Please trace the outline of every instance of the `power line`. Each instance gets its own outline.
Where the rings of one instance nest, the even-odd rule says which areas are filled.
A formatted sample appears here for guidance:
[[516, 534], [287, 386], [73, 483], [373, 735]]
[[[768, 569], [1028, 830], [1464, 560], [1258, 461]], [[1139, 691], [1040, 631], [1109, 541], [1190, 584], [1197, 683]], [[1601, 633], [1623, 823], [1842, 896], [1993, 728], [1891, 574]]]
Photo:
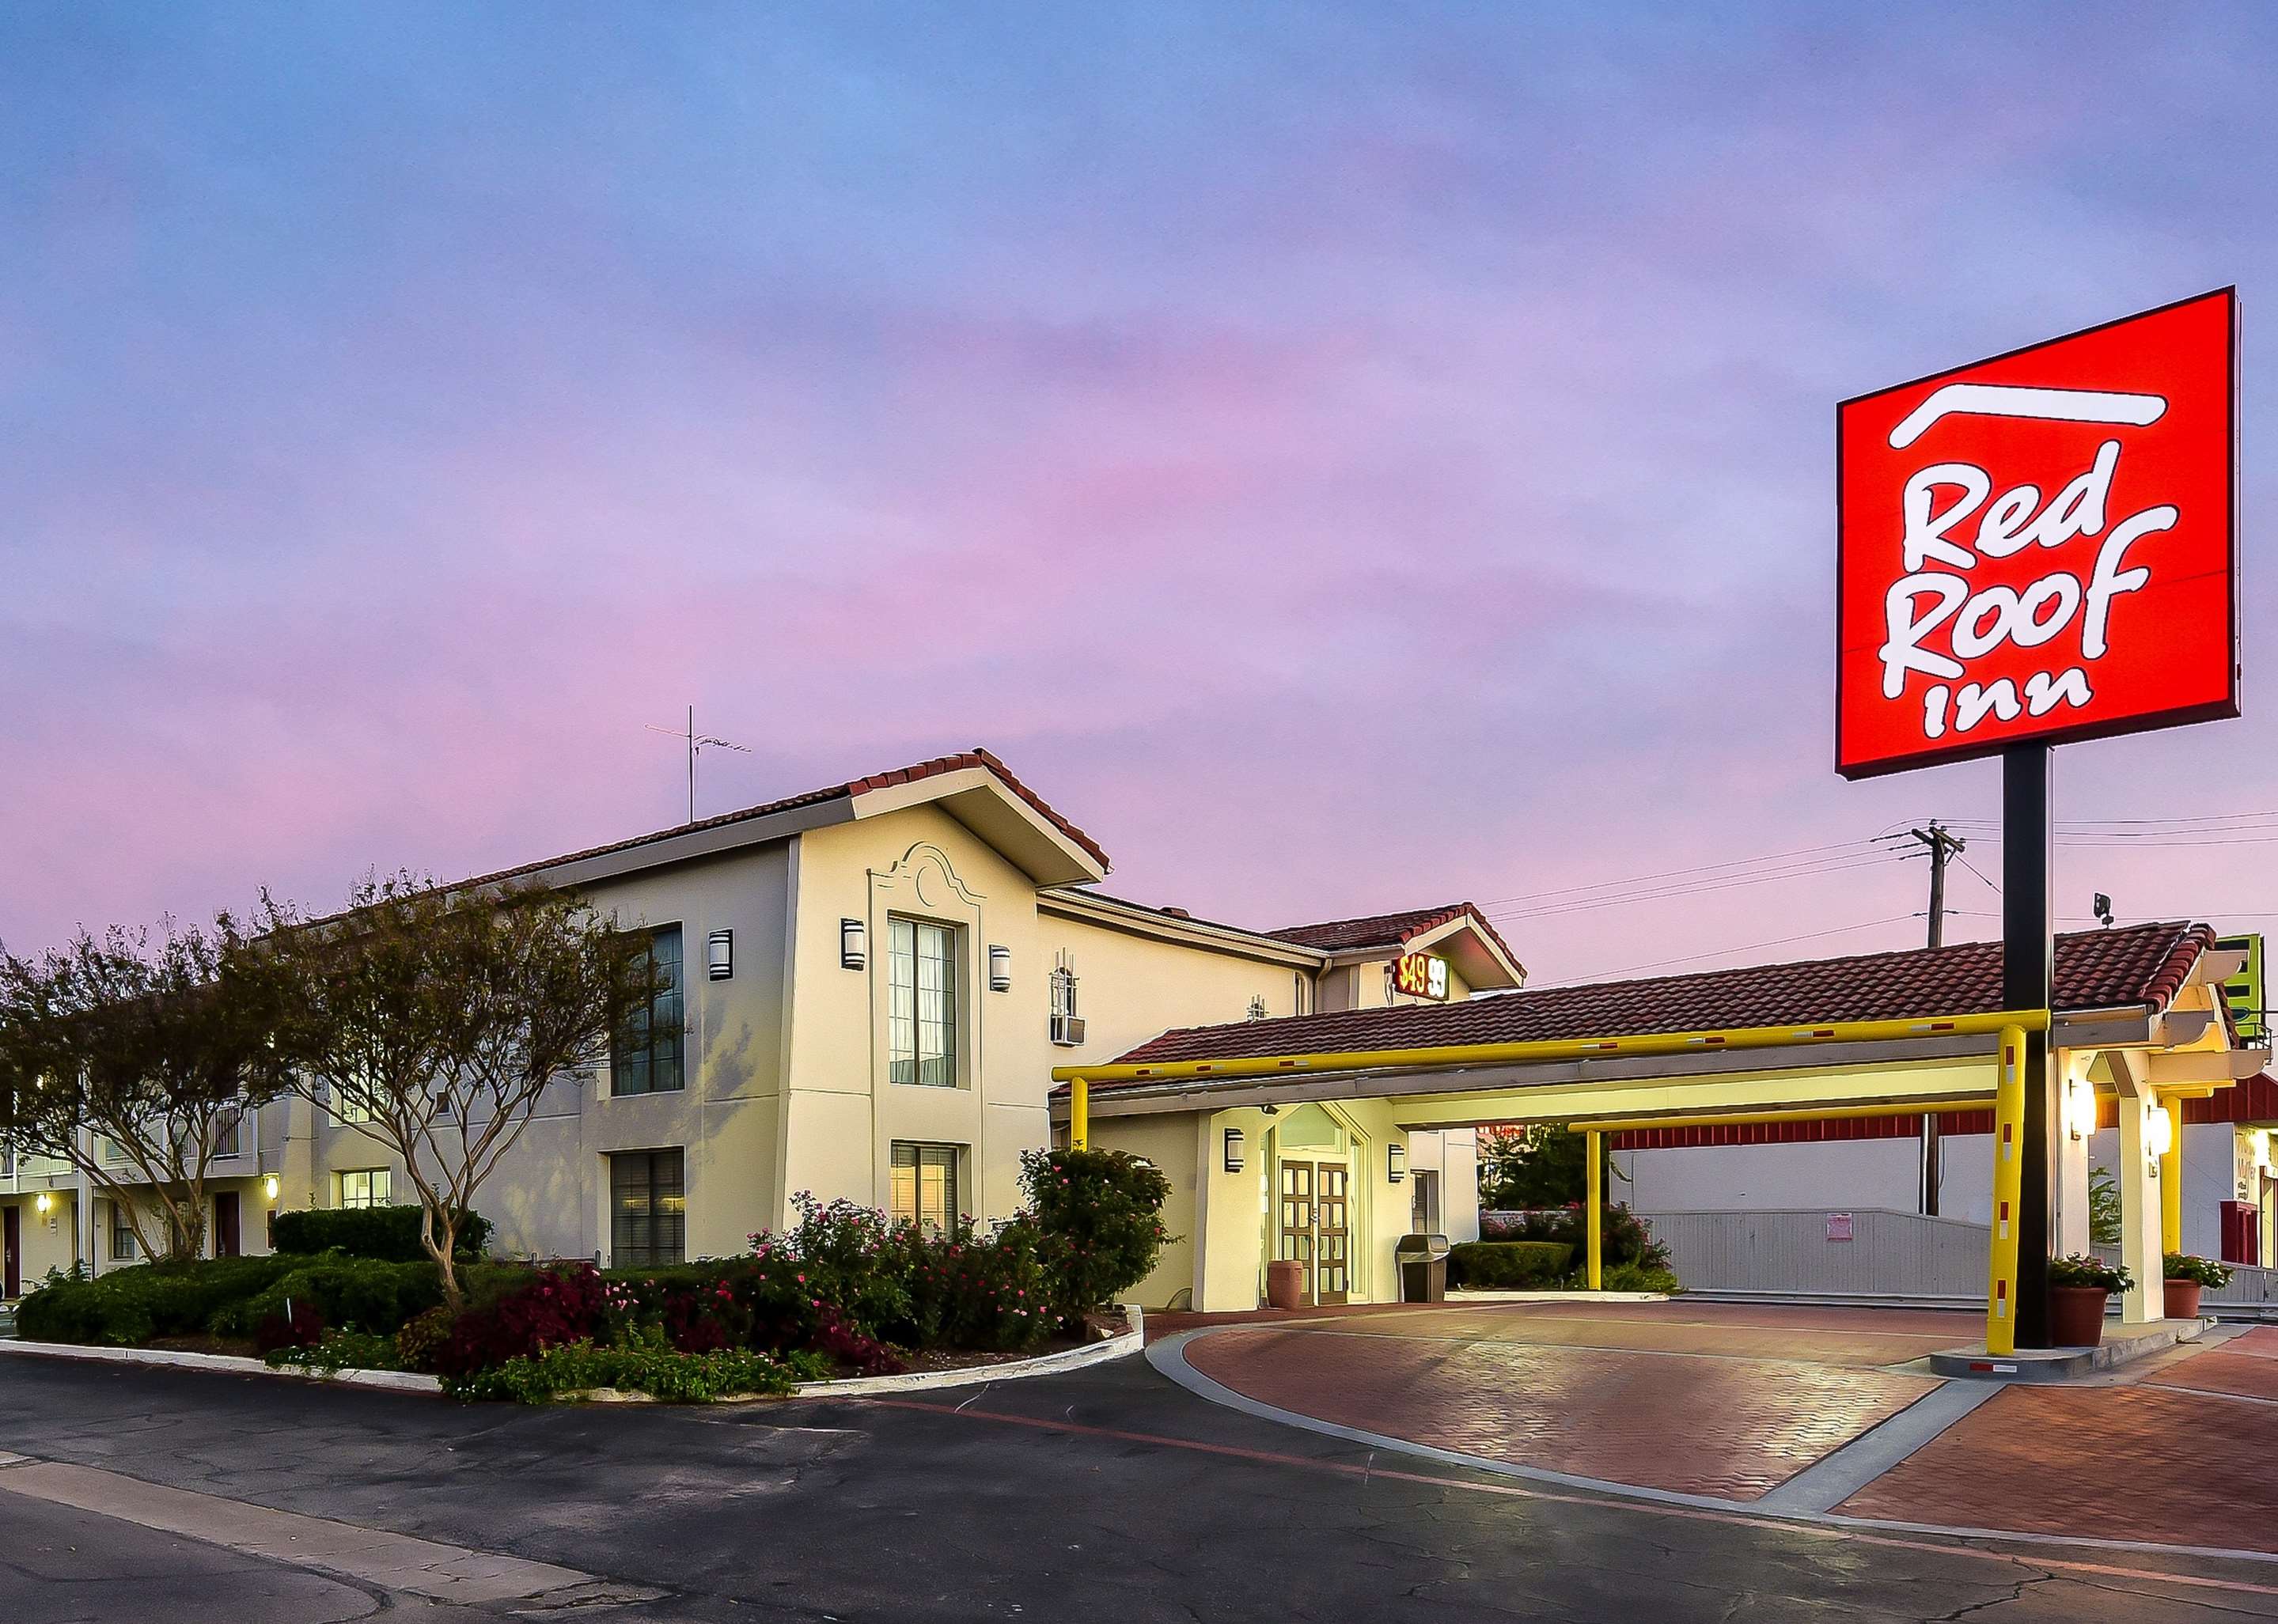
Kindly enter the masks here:
[[1872, 846], [1872, 840], [1841, 842], [1654, 873], [1608, 881], [1566, 887], [1488, 900], [1479, 904], [1483, 910], [1507, 905], [1525, 905], [1547, 898], [1569, 896], [1580, 892], [1621, 889], [1650, 882], [1727, 869], [1746, 868], [1819, 854], [1861, 850]]
[[1643, 971], [1775, 947], [1901, 922], [1919, 916], [1910, 913], [1717, 949], [1702, 953], [1633, 964], [1544, 984], [1530, 990], [1547, 990], [1613, 979]]
[[1495, 920], [1522, 920], [1597, 908], [1608, 908], [1697, 895], [1777, 881], [1824, 875], [1871, 867], [1885, 867], [1898, 860], [1895, 856], [1885, 854], [1858, 860], [1792, 866], [1785, 869], [1622, 895], [1581, 898], [1571, 902], [1527, 909], [1485, 909], [1481, 911]]

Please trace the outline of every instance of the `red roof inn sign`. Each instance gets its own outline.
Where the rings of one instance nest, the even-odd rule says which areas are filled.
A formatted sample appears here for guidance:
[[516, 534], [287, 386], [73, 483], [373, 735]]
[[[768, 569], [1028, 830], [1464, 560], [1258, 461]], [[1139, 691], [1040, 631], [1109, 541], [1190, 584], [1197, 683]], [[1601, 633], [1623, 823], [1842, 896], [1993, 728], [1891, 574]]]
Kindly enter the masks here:
[[1837, 768], [1856, 778], [1997, 751], [2010, 743], [2057, 742], [2237, 715], [2236, 550], [2236, 303], [2228, 288], [1842, 403], [1838, 410], [1839, 522]]

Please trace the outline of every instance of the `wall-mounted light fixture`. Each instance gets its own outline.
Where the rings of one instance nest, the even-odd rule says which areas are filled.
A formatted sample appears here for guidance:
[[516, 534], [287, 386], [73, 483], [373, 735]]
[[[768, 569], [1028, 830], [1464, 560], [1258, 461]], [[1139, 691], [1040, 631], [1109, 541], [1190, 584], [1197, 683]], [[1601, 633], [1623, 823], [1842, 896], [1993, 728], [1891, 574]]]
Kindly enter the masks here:
[[864, 921], [857, 918], [843, 918], [840, 925], [841, 944], [841, 964], [843, 968], [858, 971], [865, 969], [867, 964], [867, 934]]
[[264, 1175], [263, 1182], [264, 1197], [266, 1201], [273, 1203], [279, 1199], [280, 1182], [279, 1177], [274, 1174]]
[[1223, 1142], [1224, 1170], [1230, 1174], [1239, 1174], [1244, 1169], [1244, 1132], [1238, 1128], [1229, 1128], [1224, 1131]]
[[733, 973], [732, 930], [720, 929], [709, 932], [707, 942], [708, 979], [715, 981], [730, 979]]
[[1406, 1178], [1406, 1148], [1403, 1144], [1394, 1143], [1387, 1147], [1387, 1181], [1395, 1185], [1402, 1182]]
[[2146, 1151], [2155, 1160], [2167, 1155], [2173, 1148], [2175, 1128], [2173, 1115], [2169, 1108], [2164, 1105], [2154, 1105], [2147, 1109], [2145, 1118]]
[[989, 983], [990, 991], [1000, 993], [1009, 991], [1012, 985], [1012, 955], [1009, 947], [1000, 944], [990, 944], [988, 949]]
[[2097, 1120], [2095, 1097], [2092, 1086], [2084, 1078], [2072, 1077], [2066, 1080], [2061, 1113], [2062, 1120], [2069, 1139], [2081, 1141], [2095, 1131]]
[[54, 1199], [51, 1193], [43, 1192], [36, 1195], [34, 1201], [34, 1208], [40, 1215], [46, 1215], [53, 1209]]

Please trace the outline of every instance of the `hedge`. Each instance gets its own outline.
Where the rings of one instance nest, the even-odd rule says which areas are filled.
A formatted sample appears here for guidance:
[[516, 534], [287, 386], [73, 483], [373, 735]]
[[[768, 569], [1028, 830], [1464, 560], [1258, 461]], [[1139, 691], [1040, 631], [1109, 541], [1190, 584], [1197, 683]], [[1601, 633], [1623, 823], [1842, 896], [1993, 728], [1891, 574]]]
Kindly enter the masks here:
[[[273, 1218], [272, 1244], [277, 1252], [311, 1254], [337, 1250], [354, 1257], [395, 1262], [427, 1262], [428, 1256], [421, 1239], [424, 1208], [415, 1204], [363, 1208], [302, 1209], [278, 1212]], [[462, 1221], [455, 1250], [456, 1256], [480, 1256], [493, 1227], [478, 1215], [470, 1213]]]
[[1544, 1241], [1484, 1241], [1456, 1244], [1449, 1255], [1449, 1285], [1491, 1289], [1517, 1289], [1556, 1286], [1565, 1278], [1575, 1248], [1564, 1243]]
[[288, 1302], [315, 1308], [324, 1327], [392, 1338], [406, 1322], [442, 1302], [439, 1273], [432, 1261], [394, 1262], [353, 1257], [316, 1259], [287, 1255], [293, 1269], [257, 1292], [220, 1309], [212, 1316], [212, 1330], [222, 1335], [255, 1335], [266, 1320], [285, 1317]]
[[18, 1332], [25, 1340], [134, 1346], [157, 1338], [196, 1335], [207, 1331], [213, 1317], [231, 1305], [253, 1296], [309, 1261], [302, 1258], [269, 1256], [215, 1260], [187, 1264], [148, 1263], [112, 1270], [91, 1279], [57, 1281], [27, 1294], [18, 1310]]

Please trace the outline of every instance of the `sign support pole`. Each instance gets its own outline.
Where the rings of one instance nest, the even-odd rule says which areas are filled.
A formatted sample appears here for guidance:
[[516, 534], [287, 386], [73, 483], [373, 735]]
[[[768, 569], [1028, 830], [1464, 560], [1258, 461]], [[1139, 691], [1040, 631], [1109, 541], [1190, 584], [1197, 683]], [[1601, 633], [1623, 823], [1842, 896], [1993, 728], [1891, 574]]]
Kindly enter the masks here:
[[[2008, 745], [2003, 751], [2003, 834], [2004, 1007], [2014, 1010], [2053, 1010], [2052, 833], [2051, 789], [2052, 747], [2045, 743]], [[2018, 1348], [2050, 1346], [2048, 1309], [2054, 1100], [2050, 1083], [2049, 1030], [2037, 1028], [2026, 1033], [2022, 1070], [2022, 1153], [2015, 1229], [2017, 1257], [2014, 1334]]]

